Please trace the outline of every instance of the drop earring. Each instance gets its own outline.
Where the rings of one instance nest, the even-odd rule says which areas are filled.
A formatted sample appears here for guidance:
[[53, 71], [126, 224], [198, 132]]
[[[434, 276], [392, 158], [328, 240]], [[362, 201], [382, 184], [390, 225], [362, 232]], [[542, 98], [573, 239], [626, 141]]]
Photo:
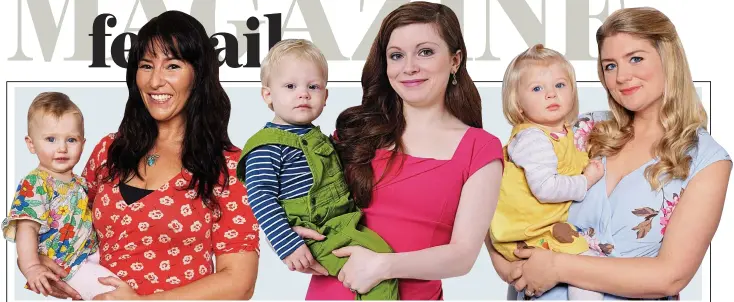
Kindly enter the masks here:
[[453, 78], [452, 83], [453, 85], [457, 85], [458, 81], [457, 83], [456, 73], [454, 71], [452, 74]]

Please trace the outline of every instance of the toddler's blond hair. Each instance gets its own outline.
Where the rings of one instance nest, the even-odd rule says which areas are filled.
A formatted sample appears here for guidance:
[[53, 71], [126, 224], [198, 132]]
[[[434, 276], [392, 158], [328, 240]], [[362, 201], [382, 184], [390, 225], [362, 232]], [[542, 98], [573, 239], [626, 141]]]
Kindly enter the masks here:
[[536, 44], [514, 58], [509, 65], [505, 73], [503, 81], [502, 94], [503, 112], [508, 122], [513, 126], [528, 122], [527, 118], [522, 114], [519, 106], [518, 91], [519, 82], [524, 71], [527, 67], [534, 66], [549, 66], [553, 64], [560, 64], [566, 72], [570, 82], [569, 85], [572, 90], [573, 108], [566, 118], [567, 123], [571, 123], [577, 118], [579, 113], [578, 94], [574, 69], [570, 62], [567, 61], [563, 55], [556, 51], [545, 47], [541, 44]]

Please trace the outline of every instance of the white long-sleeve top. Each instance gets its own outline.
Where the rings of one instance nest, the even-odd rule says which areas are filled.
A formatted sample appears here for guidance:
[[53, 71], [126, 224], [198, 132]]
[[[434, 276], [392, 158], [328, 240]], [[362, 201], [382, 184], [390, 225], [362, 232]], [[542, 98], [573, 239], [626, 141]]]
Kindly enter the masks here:
[[[562, 175], [557, 172], [558, 164], [558, 158], [554, 151], [552, 143], [543, 131], [537, 128], [528, 128], [517, 133], [508, 145], [508, 155], [511, 161], [517, 166], [524, 169], [527, 182], [532, 193], [540, 202], [545, 203], [563, 202], [571, 200], [579, 201], [584, 199], [587, 189], [587, 178], [580, 174], [573, 176]], [[558, 135], [565, 135], [562, 133], [554, 133]]]

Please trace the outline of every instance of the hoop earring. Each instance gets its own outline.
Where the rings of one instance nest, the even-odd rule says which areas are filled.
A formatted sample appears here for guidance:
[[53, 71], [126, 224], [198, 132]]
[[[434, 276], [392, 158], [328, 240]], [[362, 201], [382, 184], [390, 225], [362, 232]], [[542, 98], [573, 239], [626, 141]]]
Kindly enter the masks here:
[[458, 81], [457, 83], [456, 73], [454, 71], [452, 74], [453, 78], [452, 83], [453, 85], [457, 85]]

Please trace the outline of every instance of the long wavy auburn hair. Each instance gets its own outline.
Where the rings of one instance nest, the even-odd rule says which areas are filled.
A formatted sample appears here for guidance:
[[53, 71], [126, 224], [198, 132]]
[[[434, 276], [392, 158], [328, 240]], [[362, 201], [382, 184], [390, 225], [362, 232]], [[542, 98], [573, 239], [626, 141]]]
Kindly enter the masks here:
[[364, 65], [361, 81], [363, 89], [362, 104], [348, 109], [341, 113], [337, 119], [335, 146], [344, 164], [345, 176], [355, 200], [359, 206], [366, 207], [370, 202], [374, 185], [371, 162], [379, 148], [394, 148], [386, 171], [389, 171], [398, 153], [404, 150], [402, 139], [406, 124], [403, 112], [403, 101], [391, 86], [387, 76], [387, 45], [393, 31], [400, 27], [412, 24], [432, 24], [453, 54], [461, 51], [461, 59], [455, 77], [458, 84], [452, 85], [450, 76], [446, 84], [445, 105], [449, 113], [471, 127], [482, 128], [481, 103], [480, 96], [466, 69], [467, 51], [457, 16], [450, 8], [441, 4], [418, 1], [403, 5], [393, 11], [384, 19]]

